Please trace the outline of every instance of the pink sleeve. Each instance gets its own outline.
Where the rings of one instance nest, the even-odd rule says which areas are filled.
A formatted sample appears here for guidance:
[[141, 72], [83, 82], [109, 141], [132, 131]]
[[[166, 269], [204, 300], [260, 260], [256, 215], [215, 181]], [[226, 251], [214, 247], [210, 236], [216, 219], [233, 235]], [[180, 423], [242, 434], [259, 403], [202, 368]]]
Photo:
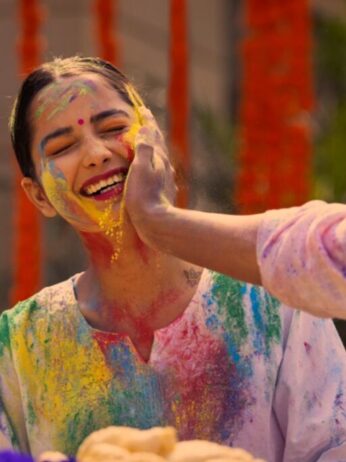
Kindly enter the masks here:
[[346, 205], [340, 204], [327, 204], [321, 201], [312, 201], [300, 207], [270, 211], [265, 213], [258, 233], [257, 246], [257, 254], [263, 286], [275, 296], [288, 305], [305, 310], [317, 316], [346, 318]]

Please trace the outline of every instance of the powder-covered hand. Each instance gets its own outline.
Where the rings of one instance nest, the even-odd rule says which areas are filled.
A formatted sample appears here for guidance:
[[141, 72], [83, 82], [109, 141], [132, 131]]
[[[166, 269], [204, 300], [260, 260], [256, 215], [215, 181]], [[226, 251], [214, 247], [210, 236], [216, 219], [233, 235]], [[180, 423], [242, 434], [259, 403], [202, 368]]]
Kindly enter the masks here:
[[135, 156], [130, 168], [126, 183], [125, 194], [125, 202], [128, 213], [132, 222], [136, 229], [138, 234], [143, 241], [152, 247], [156, 247], [155, 231], [156, 233], [156, 226], [159, 220], [164, 220], [165, 216], [173, 205], [176, 193], [176, 187], [174, 177], [175, 172], [170, 162], [163, 136], [159, 129], [153, 116], [149, 110], [144, 107], [140, 109], [143, 120], [143, 126], [139, 131], [136, 137], [135, 144]]

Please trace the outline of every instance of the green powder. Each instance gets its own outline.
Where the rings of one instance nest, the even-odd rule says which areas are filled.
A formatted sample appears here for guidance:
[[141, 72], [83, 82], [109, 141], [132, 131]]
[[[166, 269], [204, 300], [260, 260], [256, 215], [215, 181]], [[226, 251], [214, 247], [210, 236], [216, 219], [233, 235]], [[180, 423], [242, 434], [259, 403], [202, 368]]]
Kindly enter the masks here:
[[243, 296], [246, 286], [245, 284], [220, 274], [215, 273], [213, 277], [214, 282], [211, 294], [218, 306], [218, 311], [225, 316], [224, 326], [227, 331], [232, 333], [232, 338], [237, 348], [239, 348], [246, 340], [249, 333], [245, 314]]

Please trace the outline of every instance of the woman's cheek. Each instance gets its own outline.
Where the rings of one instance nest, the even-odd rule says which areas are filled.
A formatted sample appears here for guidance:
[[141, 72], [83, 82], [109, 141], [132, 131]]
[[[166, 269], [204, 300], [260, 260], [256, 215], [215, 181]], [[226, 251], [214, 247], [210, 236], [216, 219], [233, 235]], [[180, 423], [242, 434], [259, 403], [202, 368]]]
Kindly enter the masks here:
[[135, 148], [135, 140], [138, 133], [141, 128], [141, 124], [137, 119], [131, 126], [129, 130], [118, 137], [118, 139], [123, 145], [125, 147], [127, 160], [128, 160], [131, 164], [134, 158]]
[[51, 162], [46, 164], [44, 169], [42, 169], [41, 178], [42, 184], [49, 200], [58, 213], [69, 222], [73, 223], [87, 220], [87, 218], [90, 224], [90, 218], [82, 203], [71, 189], [62, 171], [56, 167], [53, 162]]
[[110, 234], [117, 226], [117, 220], [112, 211], [112, 202], [104, 210], [100, 210], [96, 204], [90, 199], [76, 195], [70, 187], [67, 180], [62, 171], [52, 164], [42, 170], [41, 180], [48, 199], [59, 214], [63, 218], [80, 231], [104, 232]]

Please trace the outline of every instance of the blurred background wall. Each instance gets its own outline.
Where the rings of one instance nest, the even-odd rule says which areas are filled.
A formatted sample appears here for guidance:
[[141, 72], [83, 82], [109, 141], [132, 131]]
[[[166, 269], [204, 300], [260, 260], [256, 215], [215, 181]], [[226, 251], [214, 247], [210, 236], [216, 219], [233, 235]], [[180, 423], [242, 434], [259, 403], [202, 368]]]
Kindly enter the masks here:
[[[237, 148], [237, 134], [242, 71], [239, 51], [241, 40], [245, 33], [243, 12], [244, 0], [188, 0], [189, 77], [191, 111], [190, 118], [190, 134], [192, 166], [190, 176], [190, 206], [200, 210], [227, 212], [235, 211], [233, 191]], [[314, 40], [313, 63], [316, 105], [311, 120], [314, 136], [313, 164], [311, 170], [311, 198], [345, 201], [346, 193], [346, 2], [342, 0], [311, 0]], [[169, 25], [169, 0], [119, 0], [116, 21], [120, 52], [120, 66], [133, 81], [158, 118], [163, 129], [167, 130], [167, 91], [169, 75], [168, 51], [170, 34]], [[0, 240], [0, 288], [1, 310], [9, 306], [9, 290], [13, 282], [13, 216], [15, 209], [13, 198], [13, 174], [14, 166], [7, 128], [9, 113], [21, 80], [18, 74], [17, 41], [19, 33], [18, 4], [17, 0], [0, 0], [0, 49], [1, 57], [0, 90], [1, 119], [0, 130], [0, 201], [1, 217]], [[42, 30], [45, 48], [43, 59], [48, 60], [56, 56], [67, 56], [75, 54], [92, 55], [97, 54], [97, 46], [93, 0], [42, 0], [45, 17]], [[84, 268], [84, 257], [78, 241], [71, 230], [59, 218], [43, 222], [44, 268], [42, 286], [61, 280]], [[346, 338], [343, 322], [338, 324], [341, 334]]]

